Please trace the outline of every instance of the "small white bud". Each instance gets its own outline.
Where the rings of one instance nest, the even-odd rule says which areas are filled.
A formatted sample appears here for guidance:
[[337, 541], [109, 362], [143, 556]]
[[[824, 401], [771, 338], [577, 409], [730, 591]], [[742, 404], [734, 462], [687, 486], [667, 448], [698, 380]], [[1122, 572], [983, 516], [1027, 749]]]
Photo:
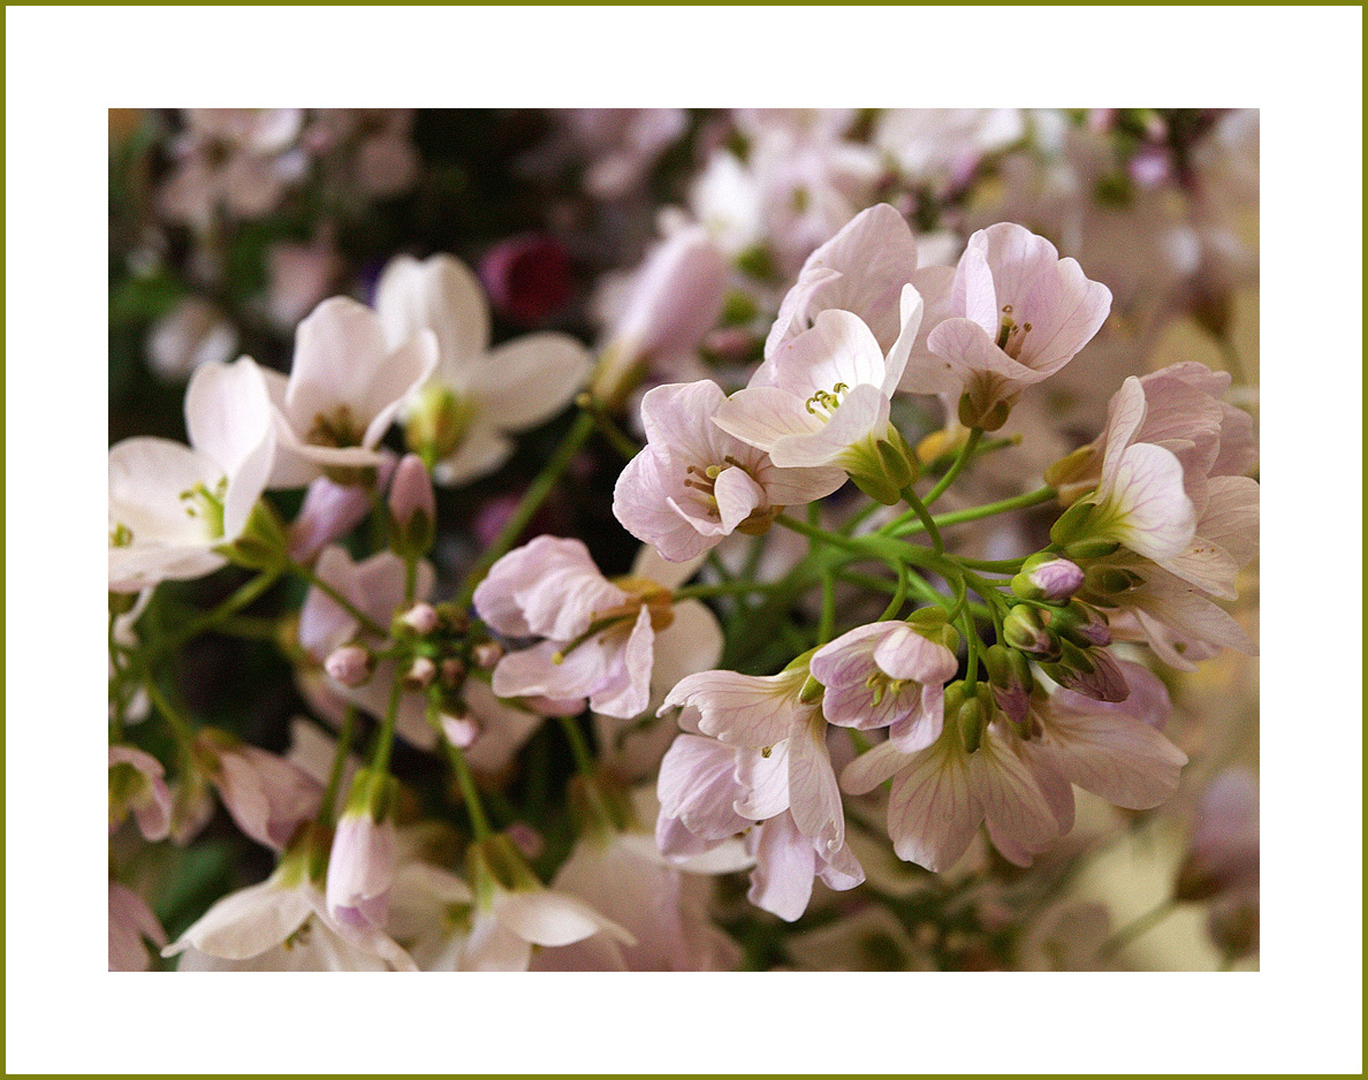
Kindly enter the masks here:
[[433, 606], [424, 602], [419, 602], [401, 616], [401, 621], [415, 632], [421, 636], [427, 636], [437, 629], [440, 621], [439, 615]]
[[437, 676], [437, 666], [429, 657], [420, 656], [415, 659], [404, 677], [405, 686], [411, 690], [422, 690], [430, 686]]
[[333, 650], [325, 660], [324, 667], [328, 676], [345, 686], [354, 687], [362, 685], [369, 679], [373, 669], [373, 657], [364, 647], [357, 645], [346, 645]]

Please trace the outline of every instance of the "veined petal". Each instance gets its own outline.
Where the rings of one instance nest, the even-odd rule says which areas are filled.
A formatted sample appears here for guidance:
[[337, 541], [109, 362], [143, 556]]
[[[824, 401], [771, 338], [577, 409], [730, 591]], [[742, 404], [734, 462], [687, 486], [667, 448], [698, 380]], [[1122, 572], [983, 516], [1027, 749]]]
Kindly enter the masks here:
[[735, 756], [735, 780], [744, 793], [734, 801], [735, 812], [748, 821], [761, 822], [778, 815], [790, 808], [790, 774], [789, 751], [792, 740], [786, 740], [775, 745], [767, 758], [758, 750], [747, 748], [737, 750]]
[[1047, 710], [1042, 714], [1047, 745], [1059, 770], [1071, 781], [1121, 807], [1134, 810], [1149, 809], [1166, 801], [1177, 790], [1181, 769], [1188, 757], [1151, 726], [1104, 708], [1095, 711]]
[[230, 894], [217, 902], [174, 943], [162, 951], [164, 956], [173, 956], [191, 946], [207, 954], [229, 960], [247, 960], [282, 943], [301, 926], [313, 910], [303, 888], [284, 888], [271, 879], [259, 884]]
[[436, 380], [454, 389], [465, 390], [472, 366], [487, 350], [490, 336], [489, 313], [483, 290], [474, 274], [459, 260], [449, 255], [435, 255], [423, 262], [402, 254], [388, 262], [376, 285], [375, 304], [390, 348], [397, 348], [424, 328], [432, 329], [437, 335], [440, 359], [435, 375]]
[[958, 746], [955, 732], [949, 732], [931, 747], [916, 754], [894, 778], [888, 805], [888, 829], [899, 858], [938, 872], [948, 869], [963, 855], [984, 815], [984, 809], [972, 785], [968, 764]]
[[660, 712], [677, 705], [691, 705], [700, 711], [700, 731], [732, 744], [757, 747], [771, 746], [789, 737], [807, 710], [798, 704], [797, 695], [806, 677], [805, 671], [791, 671], [772, 676], [750, 676], [723, 670], [701, 672], [681, 680], [665, 699]]
[[814, 840], [819, 850], [830, 852], [839, 849], [844, 841], [845, 828], [844, 813], [839, 788], [832, 766], [825, 736], [826, 724], [818, 712], [790, 738], [788, 747], [790, 812], [799, 831]]
[[910, 757], [885, 741], [848, 764], [842, 772], [840, 786], [847, 793], [858, 795], [865, 794], [893, 776], [910, 762]]
[[1026, 764], [1014, 753], [1009, 745], [990, 728], [978, 752], [969, 758], [969, 781], [975, 798], [982, 807], [990, 838], [1003, 856], [1016, 865], [1026, 866], [1059, 835], [1059, 823]]
[[714, 494], [721, 519], [720, 525], [725, 533], [729, 534], [755, 510], [763, 506], [766, 502], [764, 490], [744, 469], [730, 467], [721, 471], [714, 482]]
[[1196, 521], [1194, 508], [1183, 487], [1183, 469], [1177, 458], [1169, 451], [1154, 445], [1140, 443], [1128, 447], [1117, 462], [1109, 484], [1105, 479], [1097, 496], [1107, 509], [1109, 518], [1106, 534], [1138, 554], [1159, 562], [1182, 552], [1193, 539]]
[[878, 386], [865, 384], [853, 387], [845, 396], [827, 423], [818, 430], [809, 433], [786, 436], [778, 439], [770, 450], [771, 461], [782, 468], [824, 466], [837, 461], [844, 451], [870, 437], [883, 434], [887, 427], [889, 411], [889, 399]]
[[790, 922], [800, 918], [809, 903], [817, 862], [812, 840], [799, 832], [790, 815], [782, 814], [764, 823], [760, 830], [760, 837], [756, 852], [756, 866], [751, 875], [751, 886], [747, 895], [751, 903]]
[[725, 432], [758, 449], [769, 451], [779, 439], [789, 436], [809, 435], [820, 430], [824, 423], [822, 419], [805, 408], [803, 398], [780, 387], [748, 387], [737, 392], [719, 406], [713, 416], [713, 422]]

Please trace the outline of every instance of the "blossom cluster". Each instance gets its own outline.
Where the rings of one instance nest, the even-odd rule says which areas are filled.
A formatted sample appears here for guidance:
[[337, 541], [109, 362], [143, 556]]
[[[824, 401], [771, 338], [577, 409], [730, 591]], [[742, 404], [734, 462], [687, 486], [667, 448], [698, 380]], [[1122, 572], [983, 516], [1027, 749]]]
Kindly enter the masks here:
[[[931, 112], [685, 114], [676, 110], [558, 114], [517, 166], [532, 186], [574, 177], [583, 197], [628, 214], [671, 147], [694, 147], [701, 160], [632, 272], [602, 273], [575, 301], [565, 245], [527, 232], [495, 243], [477, 265], [429, 243], [393, 248], [344, 296], [340, 222], [320, 217], [311, 250], [271, 248], [272, 291], [233, 327], [193, 289], [234, 272], [222, 255], [308, 190], [338, 191], [352, 221], [367, 221], [425, 188], [425, 117], [389, 111], [188, 110], [164, 146], [153, 213], [194, 251], [179, 307], [150, 328], [145, 369], [184, 378], [184, 441], [132, 432], [109, 449], [111, 968], [440, 970], [733, 969], [743, 966], [1105, 966], [1119, 963], [1133, 930], [1110, 931], [1105, 908], [1067, 891], [1073, 872], [1136, 819], [1192, 838], [1170, 901], [1209, 904], [1212, 942], [1229, 964], [1257, 948], [1257, 786], [1247, 772], [1225, 772], [1197, 797], [1216, 760], [1190, 689], [1224, 657], [1258, 652], [1239, 601], [1254, 582], [1259, 496], [1253, 387], [1182, 352], [1154, 357], [1135, 338], [1181, 318], [1231, 349], [1237, 290], [1251, 281], [1226, 242], [1246, 189], [1220, 177], [1250, 134], [1245, 114]], [[189, 909], [133, 887], [170, 863], [164, 853], [228, 833], [258, 874], [224, 873]], [[1198, 248], [1176, 267], [1121, 260], [1137, 237], [1147, 253], [1181, 236]], [[228, 659], [209, 690], [186, 682], [184, 658], [197, 648]], [[1041, 173], [1065, 166], [1084, 194], [1043, 198]], [[239, 331], [266, 312], [259, 353], [237, 356]], [[291, 259], [307, 287], [282, 287]]]

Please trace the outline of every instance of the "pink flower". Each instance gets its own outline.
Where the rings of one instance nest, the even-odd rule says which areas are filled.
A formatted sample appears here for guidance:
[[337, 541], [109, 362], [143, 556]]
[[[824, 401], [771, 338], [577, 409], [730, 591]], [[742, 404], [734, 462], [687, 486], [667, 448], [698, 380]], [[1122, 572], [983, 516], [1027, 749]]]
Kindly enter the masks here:
[[896, 389], [921, 320], [923, 301], [915, 288], [907, 284], [900, 295], [902, 330], [886, 357], [870, 329], [853, 313], [831, 309], [819, 312], [814, 327], [787, 342], [759, 367], [749, 386], [735, 394], [718, 408], [713, 421], [724, 431], [767, 453], [778, 467], [837, 466], [845, 470], [868, 495], [888, 504], [898, 501], [901, 489], [915, 477], [912, 455], [896, 428], [889, 423], [890, 398]]
[[379, 315], [345, 296], [326, 299], [299, 325], [290, 377], [272, 371], [265, 374], [275, 414], [279, 451], [269, 486], [276, 488], [299, 487], [324, 474], [341, 483], [358, 483], [383, 460], [378, 444], [411, 394], [426, 381], [438, 362], [436, 336], [419, 327], [402, 342], [387, 344]]
[[[494, 669], [491, 686], [499, 697], [545, 697], [565, 704], [587, 699], [591, 709], [612, 717], [637, 717], [648, 706], [655, 647], [665, 648], [675, 612], [669, 587], [638, 574], [613, 582], [603, 577], [581, 541], [542, 536], [500, 558], [474, 593], [474, 605], [481, 618], [500, 634], [515, 638], [538, 637], [544, 639], [533, 647], [505, 655]], [[685, 564], [684, 575], [692, 574], [694, 566]]]
[[891, 349], [903, 329], [899, 300], [904, 286], [911, 283], [918, 265], [917, 244], [903, 216], [885, 202], [862, 211], [808, 257], [795, 284], [785, 296], [764, 348], [768, 359], [785, 343], [813, 326], [820, 311], [838, 309], [854, 313], [869, 327], [883, 352]]
[[159, 320], [153, 327], [148, 340], [147, 351], [153, 370], [164, 379], [173, 380], [183, 379], [205, 364], [228, 362], [238, 349], [238, 332], [219, 307], [207, 299], [192, 295], [182, 300], [172, 312]]
[[675, 233], [652, 250], [630, 284], [623, 305], [611, 322], [589, 389], [608, 408], [618, 407], [650, 371], [668, 371], [692, 354], [704, 334], [712, 328], [721, 312], [728, 276], [727, 260], [701, 227], [691, 227]]
[[591, 369], [587, 349], [568, 335], [550, 332], [530, 334], [490, 350], [490, 313], [478, 280], [464, 264], [450, 255], [436, 255], [423, 262], [402, 255], [386, 265], [376, 286], [376, 306], [391, 348], [421, 333], [435, 335], [436, 365], [425, 372], [421, 390], [403, 413], [409, 447], [432, 457], [437, 482], [453, 486], [492, 471], [505, 461], [514, 447], [507, 434], [536, 426], [559, 412], [578, 390]]
[[243, 832], [258, 842], [279, 851], [284, 849], [301, 826], [316, 815], [321, 805], [323, 789], [318, 781], [286, 759], [211, 729], [203, 729], [196, 739], [196, 751], [202, 761], [202, 768], [217, 787], [223, 804]]
[[829, 723], [864, 730], [889, 727], [890, 740], [902, 751], [911, 752], [927, 747], [939, 736], [943, 722], [943, 687], [957, 672], [958, 658], [946, 645], [932, 640], [904, 621], [888, 621], [855, 628], [816, 651], [810, 661], [811, 674], [823, 685], [822, 712]]
[[[754, 861], [749, 899], [758, 906], [792, 922], [801, 916], [809, 903], [814, 878], [819, 877], [833, 890], [849, 890], [864, 881], [864, 873], [845, 839], [833, 847], [825, 829], [814, 836], [800, 828], [790, 808], [790, 745], [786, 740], [766, 751], [687, 733], [679, 735], [662, 761], [658, 786], [661, 808], [656, 827], [656, 841], [661, 852], [675, 861], [696, 860], [694, 866], [720, 858], [725, 869], [739, 869], [727, 847], [737, 833], [746, 833], [746, 847]], [[680, 721], [690, 726], [694, 710], [686, 710]], [[831, 768], [824, 744], [820, 751], [827, 773]], [[844, 831], [844, 818], [838, 813], [840, 830]]]
[[556, 238], [546, 235], [530, 234], [501, 241], [486, 253], [479, 266], [479, 275], [495, 308], [502, 314], [526, 325], [539, 323], [556, 313], [569, 299], [573, 291], [570, 259], [564, 247]]
[[723, 432], [711, 420], [726, 398], [712, 381], [654, 387], [642, 399], [641, 414], [649, 445], [624, 468], [614, 492], [614, 513], [628, 531], [672, 561], [688, 561], [706, 552], [734, 531], [756, 533], [765, 531], [775, 515], [788, 505], [802, 505], [831, 493], [845, 482], [845, 473], [837, 468], [777, 469], [765, 453]]
[[155, 914], [140, 896], [124, 886], [111, 881], [108, 888], [108, 932], [109, 942], [108, 971], [145, 971], [151, 966], [151, 955], [143, 941], [150, 941], [159, 947], [166, 945], [166, 934]]
[[134, 814], [140, 831], [146, 840], [153, 842], [164, 839], [170, 834], [172, 798], [164, 779], [164, 768], [156, 758], [133, 746], [109, 746], [110, 833], [121, 824], [130, 811]]
[[[300, 562], [310, 562], [324, 546], [344, 537], [367, 516], [371, 507], [370, 492], [356, 485], [339, 484], [326, 476], [319, 476], [309, 484], [298, 514], [288, 529], [289, 557]], [[396, 459], [392, 452], [382, 449], [377, 476], [377, 488], [384, 488], [395, 468]]]
[[1195, 825], [1186, 858], [1179, 872], [1174, 894], [1183, 900], [1201, 900], [1222, 894], [1257, 891], [1260, 873], [1259, 846], [1259, 796], [1257, 778], [1245, 768], [1226, 769], [1214, 779], [1203, 793], [1196, 810]]
[[1054, 245], [1017, 224], [1001, 223], [973, 234], [953, 274], [926, 271], [915, 279], [927, 297], [928, 333], [911, 358], [902, 389], [942, 390], [948, 370], [961, 388], [960, 421], [992, 431], [1001, 427], [1021, 391], [1057, 372], [1093, 337], [1110, 312], [1111, 292], [1103, 285], [1087, 280], [1075, 259], [1060, 259]]

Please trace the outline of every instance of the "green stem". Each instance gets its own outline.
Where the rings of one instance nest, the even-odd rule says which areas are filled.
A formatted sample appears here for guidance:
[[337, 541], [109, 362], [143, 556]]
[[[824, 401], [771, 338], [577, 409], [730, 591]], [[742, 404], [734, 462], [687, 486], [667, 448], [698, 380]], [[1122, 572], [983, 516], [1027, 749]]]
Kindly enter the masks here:
[[334, 586], [317, 575], [311, 567], [291, 561], [288, 565], [291, 572], [305, 579], [311, 586], [319, 589], [341, 607], [365, 629], [370, 633], [381, 638], [387, 638], [389, 634], [388, 628], [383, 627], [358, 607]]
[[189, 761], [194, 747], [194, 734], [187, 719], [180, 714], [170, 703], [149, 673], [143, 680], [150, 700], [167, 721], [177, 742]]
[[335, 808], [348, 752], [352, 743], [357, 713], [355, 706], [348, 705], [345, 710], [323, 800], [320, 820], [323, 825], [333, 825], [335, 817]]
[[489, 838], [492, 832], [475, 784], [474, 778], [464, 757], [462, 750], [444, 738], [442, 742], [456, 777], [471, 823], [475, 841], [480, 842]]
[[594, 425], [600, 434], [625, 460], [629, 461], [634, 458], [641, 448], [639, 444], [624, 433], [612, 418], [599, 406], [594, 402], [590, 394], [582, 393], [576, 400], [577, 405], [592, 417]]
[[846, 536], [852, 535], [857, 527], [881, 508], [883, 504], [870, 500], [865, 506], [850, 515], [842, 524], [839, 529], [840, 534]]
[[402, 674], [396, 669], [384, 718], [373, 753], [371, 767], [377, 772], [388, 773], [391, 754], [397, 725], [397, 717], [404, 687]]
[[948, 489], [974, 454], [983, 435], [983, 429], [974, 426], [970, 432], [968, 438], [948, 470], [927, 494], [923, 505], [928, 508]]
[[558, 719], [570, 743], [578, 771], [587, 776], [593, 775], [596, 770], [595, 760], [584, 734], [580, 729], [574, 717], [560, 716]]
[[835, 580], [832, 572], [828, 571], [822, 575], [822, 604], [818, 635], [818, 645], [826, 644], [833, 637], [835, 622]]
[[937, 555], [944, 554], [944, 543], [936, 522], [932, 517], [927, 507], [917, 496], [912, 486], [908, 485], [902, 492], [903, 497], [918, 517], [932, 541], [934, 550]]
[[897, 568], [898, 580], [894, 594], [889, 604], [878, 621], [890, 620], [898, 615], [905, 601], [909, 585], [909, 571], [907, 567], [900, 564]]
[[1101, 947], [1100, 952], [1102, 956], [1112, 956], [1130, 944], [1159, 923], [1177, 908], [1179, 902], [1174, 896], [1170, 896], [1156, 906], [1113, 934]]
[[1001, 560], [978, 560], [956, 556], [956, 560], [961, 566], [975, 570], [1012, 575], [1018, 572], [1025, 560], [1024, 558]]
[[217, 607], [188, 623], [169, 639], [166, 647], [174, 649], [213, 627], [220, 621], [248, 606], [268, 590], [279, 578], [280, 570], [265, 570], [256, 577], [243, 585]]
[[595, 429], [594, 413], [582, 411], [542, 471], [524, 493], [514, 513], [494, 541], [469, 572], [456, 602], [461, 609], [468, 607], [476, 588], [497, 560], [512, 548], [538, 509], [549, 495], [576, 454]]
[[[933, 520], [937, 527], [942, 528], [978, 520], [1014, 510], [1034, 506], [1051, 501], [1057, 494], [1056, 489], [1047, 486], [1019, 496], [993, 503], [935, 516]], [[881, 534], [897, 537], [924, 530], [924, 523], [910, 521], [911, 513], [894, 521], [880, 530]]]

